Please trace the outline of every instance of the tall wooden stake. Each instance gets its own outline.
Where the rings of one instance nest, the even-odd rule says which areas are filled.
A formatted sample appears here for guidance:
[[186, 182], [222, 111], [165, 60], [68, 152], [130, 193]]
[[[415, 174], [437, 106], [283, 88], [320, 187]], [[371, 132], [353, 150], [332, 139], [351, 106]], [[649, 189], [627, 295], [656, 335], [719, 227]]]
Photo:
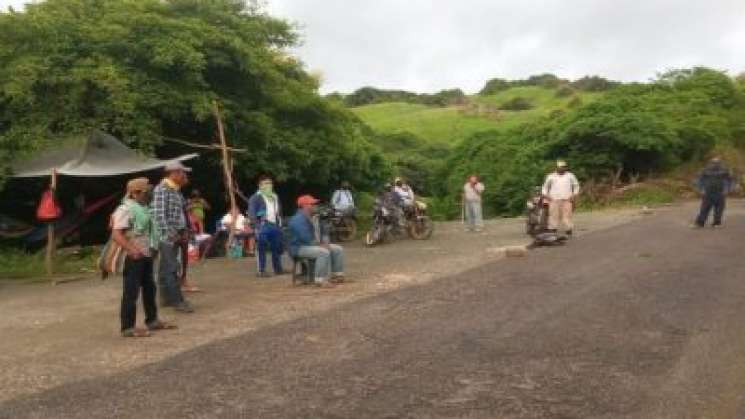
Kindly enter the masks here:
[[[47, 243], [45, 261], [46, 274], [51, 279], [54, 274], [54, 259], [56, 247], [55, 228], [54, 220], [47, 223]], [[53, 201], [55, 199], [55, 195], [57, 184], [57, 174], [55, 169], [52, 169], [50, 183], [50, 189]], [[52, 284], [56, 286], [56, 281], [52, 280]]]
[[224, 177], [226, 189], [228, 193], [230, 205], [231, 223], [228, 234], [228, 240], [226, 244], [226, 254], [229, 249], [234, 239], [235, 227], [237, 221], [237, 217], [233, 216], [234, 210], [237, 208], [235, 198], [231, 158], [228, 150], [227, 141], [225, 137], [223, 122], [220, 114], [218, 102], [215, 100], [213, 103], [213, 110], [216, 121], [222, 154], [222, 163], [224, 171]]

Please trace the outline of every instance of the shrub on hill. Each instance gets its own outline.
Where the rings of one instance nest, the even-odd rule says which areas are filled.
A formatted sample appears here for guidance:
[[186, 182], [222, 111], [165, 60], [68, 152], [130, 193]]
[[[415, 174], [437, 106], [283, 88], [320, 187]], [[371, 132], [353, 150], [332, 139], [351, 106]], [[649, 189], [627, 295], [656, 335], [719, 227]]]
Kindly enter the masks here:
[[591, 92], [600, 92], [609, 90], [614, 87], [620, 85], [620, 83], [613, 81], [607, 79], [599, 76], [586, 76], [571, 83], [571, 85], [574, 89]]
[[575, 90], [569, 85], [565, 84], [566, 85], [561, 85], [556, 91], [556, 96], [560, 98], [564, 98], [569, 97], [575, 94]]
[[508, 100], [503, 103], [498, 108], [502, 110], [517, 111], [522, 111], [531, 109], [533, 106], [530, 100], [526, 98], [522, 97], [515, 97]]
[[443, 90], [433, 94], [421, 94], [400, 90], [385, 90], [372, 87], [364, 87], [345, 97], [343, 102], [350, 107], [357, 107], [371, 104], [397, 102], [428, 105], [429, 106], [438, 106], [442, 107], [461, 104], [465, 103], [467, 98], [464, 92], [460, 89], [453, 89]]

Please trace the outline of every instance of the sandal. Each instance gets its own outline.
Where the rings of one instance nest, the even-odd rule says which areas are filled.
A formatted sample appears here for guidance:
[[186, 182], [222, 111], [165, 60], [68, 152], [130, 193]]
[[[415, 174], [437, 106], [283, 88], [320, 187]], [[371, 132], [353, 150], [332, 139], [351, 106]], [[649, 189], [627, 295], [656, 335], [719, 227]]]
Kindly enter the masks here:
[[150, 331], [163, 330], [170, 330], [177, 329], [176, 325], [171, 323], [158, 320], [158, 321], [155, 322], [147, 326]]
[[151, 336], [148, 330], [143, 329], [139, 328], [134, 328], [130, 329], [127, 329], [121, 332], [122, 336], [122, 337], [133, 338], [140, 338], [149, 337]]
[[186, 281], [184, 285], [181, 288], [183, 293], [184, 292], [193, 293], [202, 292], [202, 288], [201, 290], [197, 285], [193, 285], [190, 281]]

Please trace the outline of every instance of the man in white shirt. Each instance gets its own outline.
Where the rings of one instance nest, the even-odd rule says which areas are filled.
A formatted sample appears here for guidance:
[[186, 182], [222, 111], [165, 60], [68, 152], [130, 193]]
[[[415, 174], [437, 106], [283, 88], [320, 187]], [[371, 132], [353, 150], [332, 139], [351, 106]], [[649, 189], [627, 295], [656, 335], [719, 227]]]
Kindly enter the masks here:
[[557, 231], [562, 224], [565, 229], [567, 235], [571, 236], [573, 231], [573, 223], [572, 219], [575, 199], [580, 193], [580, 185], [575, 175], [568, 171], [568, 166], [566, 162], [562, 161], [558, 161], [556, 171], [548, 175], [545, 181], [542, 189], [542, 193], [549, 203], [549, 230]]
[[480, 232], [483, 228], [482, 201], [482, 195], [485, 189], [484, 185], [479, 180], [477, 176], [471, 175], [464, 187], [463, 203], [464, 205], [464, 215], [467, 228], [468, 231], [473, 231]]
[[344, 214], [348, 214], [353, 213], [355, 209], [355, 205], [353, 196], [351, 190], [351, 186], [349, 182], [345, 181], [341, 183], [341, 187], [334, 192], [332, 196], [331, 203], [333, 209]]

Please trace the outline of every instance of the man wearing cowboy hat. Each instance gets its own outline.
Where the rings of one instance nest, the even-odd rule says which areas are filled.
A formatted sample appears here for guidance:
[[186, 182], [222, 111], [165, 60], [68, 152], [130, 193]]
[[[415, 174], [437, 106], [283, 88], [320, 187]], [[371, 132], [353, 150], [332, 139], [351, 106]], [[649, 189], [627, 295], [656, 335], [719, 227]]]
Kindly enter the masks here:
[[174, 307], [178, 311], [189, 313], [194, 311], [192, 305], [183, 297], [178, 272], [180, 265], [178, 261], [178, 256], [184, 242], [188, 239], [187, 222], [185, 212], [185, 201], [180, 189], [188, 183], [187, 173], [192, 170], [180, 162], [174, 161], [169, 163], [164, 167], [165, 177], [153, 190], [153, 214], [160, 238], [158, 249], [160, 258], [158, 280], [161, 291], [161, 297], [162, 305]]
[[567, 235], [571, 236], [573, 231], [573, 223], [572, 219], [575, 200], [580, 192], [580, 185], [575, 175], [568, 171], [568, 166], [566, 162], [559, 160], [556, 165], [556, 171], [547, 176], [542, 189], [542, 193], [549, 203], [549, 230], [557, 231], [562, 224]]

